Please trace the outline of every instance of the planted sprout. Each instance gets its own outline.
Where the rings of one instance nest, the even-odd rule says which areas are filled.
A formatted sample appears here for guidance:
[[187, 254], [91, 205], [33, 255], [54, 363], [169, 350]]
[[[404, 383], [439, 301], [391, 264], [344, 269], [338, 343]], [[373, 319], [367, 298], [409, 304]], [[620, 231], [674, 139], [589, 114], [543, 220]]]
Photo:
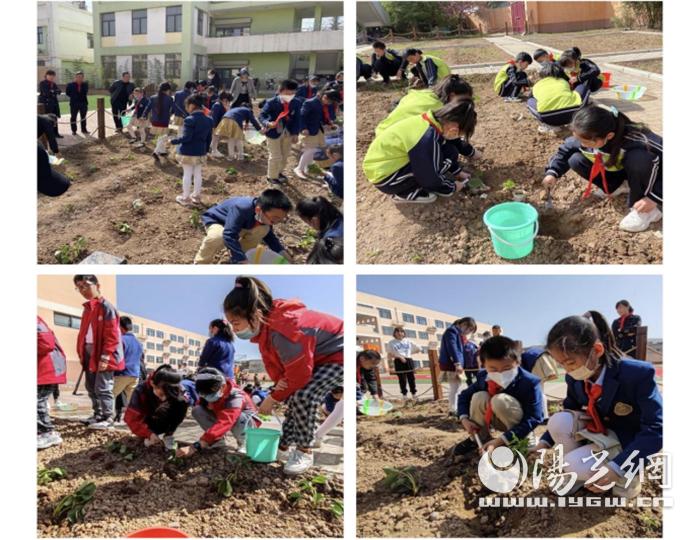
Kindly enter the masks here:
[[126, 461], [132, 461], [136, 458], [134, 451], [130, 449], [127, 445], [118, 441], [113, 441], [107, 446], [107, 450], [120, 456]]
[[189, 224], [194, 228], [196, 229], [200, 228], [201, 224], [201, 211], [197, 208], [193, 209], [188, 220]]
[[55, 508], [53, 514], [53, 518], [55, 522], [59, 522], [65, 519], [71, 526], [78, 522], [84, 520], [85, 514], [84, 507], [93, 500], [96, 486], [93, 482], [84, 483], [77, 491], [61, 499]]
[[514, 189], [517, 187], [517, 183], [515, 181], [511, 179], [506, 179], [508, 180], [504, 181], [502, 185], [503, 189], [509, 191]]
[[127, 236], [131, 235], [134, 232], [132, 227], [127, 223], [126, 222], [116, 223], [115, 227], [119, 234]]
[[334, 499], [331, 503], [330, 509], [333, 516], [339, 519], [342, 519], [344, 511], [344, 505], [342, 500]]
[[404, 494], [409, 494], [416, 496], [420, 488], [420, 486], [415, 467], [409, 466], [394, 468], [389, 467], [383, 469], [385, 474], [384, 483], [392, 492]]
[[307, 171], [313, 175], [320, 176], [324, 174], [325, 172], [319, 165], [315, 163], [312, 163], [308, 166]]
[[68, 244], [63, 244], [59, 249], [55, 251], [54, 255], [57, 261], [61, 264], [72, 264], [78, 262], [85, 254], [87, 243], [84, 237], [78, 236], [74, 241]]
[[54, 481], [66, 478], [67, 474], [65, 469], [60, 467], [56, 467], [49, 469], [46, 468], [42, 469], [38, 469], [37, 474], [37, 481], [38, 485], [46, 485]]
[[513, 451], [518, 452], [524, 456], [527, 455], [529, 444], [528, 438], [520, 439], [517, 435], [513, 434], [513, 439], [509, 442], [507, 446]]
[[238, 170], [235, 167], [231, 166], [226, 169], [226, 173], [231, 176], [234, 176], [238, 174]]
[[313, 246], [316, 241], [316, 232], [312, 229], [307, 229], [304, 233], [299, 243], [299, 247], [305, 249], [309, 249]]
[[217, 493], [222, 496], [228, 498], [233, 494], [233, 487], [240, 477], [243, 472], [247, 470], [252, 466], [252, 462], [248, 456], [237, 454], [227, 454], [224, 461], [232, 466], [232, 470], [227, 473], [225, 477], [216, 479], [214, 483]]
[[288, 500], [291, 504], [295, 504], [307, 496], [315, 509], [326, 499], [324, 495], [318, 491], [318, 486], [325, 486], [327, 483], [327, 478], [323, 475], [318, 475], [308, 480], [302, 480], [297, 485], [299, 489], [287, 495]]
[[135, 199], [132, 203], [132, 208], [137, 214], [141, 214], [143, 213], [145, 209], [145, 205], [141, 199]]

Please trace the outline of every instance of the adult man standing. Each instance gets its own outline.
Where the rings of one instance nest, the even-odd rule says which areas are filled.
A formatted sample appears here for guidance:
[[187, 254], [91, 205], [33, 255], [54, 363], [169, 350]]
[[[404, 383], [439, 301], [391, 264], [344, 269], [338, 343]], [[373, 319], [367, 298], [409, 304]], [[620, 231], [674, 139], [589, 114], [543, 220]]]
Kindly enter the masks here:
[[[39, 90], [38, 102], [44, 106], [44, 114], [53, 114], [58, 118], [60, 118], [60, 109], [58, 100], [58, 96], [62, 93], [55, 82], [56, 72], [53, 70], [46, 70], [45, 77], [39, 84], [38, 92]], [[57, 122], [54, 127], [55, 135], [56, 138], [61, 138], [63, 137], [59, 134]]]
[[130, 73], [126, 70], [122, 75], [121, 79], [113, 82], [109, 89], [110, 95], [110, 100], [114, 122], [117, 132], [122, 132], [123, 128], [121, 117], [124, 114], [131, 99], [131, 96], [135, 88], [134, 84], [130, 82]]
[[77, 123], [76, 121], [78, 113], [80, 113], [81, 121], [81, 131], [84, 135], [88, 133], [86, 121], [88, 105], [88, 83], [84, 79], [84, 74], [81, 70], [75, 73], [74, 81], [68, 84], [66, 88], [66, 94], [70, 99], [70, 120], [71, 130], [73, 135], [77, 135]]

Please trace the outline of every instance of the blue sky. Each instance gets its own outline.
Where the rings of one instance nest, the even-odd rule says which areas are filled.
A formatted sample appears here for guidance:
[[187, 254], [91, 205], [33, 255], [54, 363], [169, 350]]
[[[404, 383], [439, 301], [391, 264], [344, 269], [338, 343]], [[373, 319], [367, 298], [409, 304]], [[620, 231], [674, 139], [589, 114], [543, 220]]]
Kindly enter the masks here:
[[[122, 275], [117, 277], [117, 305], [119, 310], [206, 335], [208, 331], [208, 323], [213, 319], [223, 317], [222, 308], [223, 300], [233, 286], [235, 276], [189, 275]], [[310, 308], [343, 318], [342, 285], [342, 276], [261, 276], [271, 289], [275, 298], [299, 298]], [[236, 351], [252, 357], [259, 357], [257, 346], [245, 340], [236, 340]]]
[[502, 325], [506, 336], [521, 340], [527, 345], [543, 343], [548, 331], [555, 322], [566, 316], [583, 313], [589, 309], [601, 311], [611, 323], [617, 316], [614, 307], [617, 300], [628, 299], [649, 329], [649, 338], [662, 337], [662, 281], [660, 276], [553, 276], [549, 275], [525, 276], [372, 276], [362, 275], [357, 277], [357, 287], [359, 291], [382, 296], [460, 316], [471, 316], [482, 322]]

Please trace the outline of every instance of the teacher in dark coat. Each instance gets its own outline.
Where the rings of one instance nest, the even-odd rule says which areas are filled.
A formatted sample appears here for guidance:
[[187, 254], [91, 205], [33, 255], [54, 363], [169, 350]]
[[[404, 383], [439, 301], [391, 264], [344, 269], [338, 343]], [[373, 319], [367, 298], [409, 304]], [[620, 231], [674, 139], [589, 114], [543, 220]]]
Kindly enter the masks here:
[[130, 73], [126, 71], [122, 73], [122, 78], [113, 82], [109, 88], [111, 105], [114, 123], [117, 131], [122, 133], [123, 127], [121, 117], [125, 112], [131, 100], [131, 96], [135, 88], [134, 84], [130, 82]]

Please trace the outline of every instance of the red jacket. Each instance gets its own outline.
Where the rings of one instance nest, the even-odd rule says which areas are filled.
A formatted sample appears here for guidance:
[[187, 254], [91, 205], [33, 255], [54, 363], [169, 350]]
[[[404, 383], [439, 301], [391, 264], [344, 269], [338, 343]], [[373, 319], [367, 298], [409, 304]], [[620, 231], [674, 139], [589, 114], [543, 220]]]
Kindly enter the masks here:
[[65, 384], [67, 380], [67, 374], [66, 357], [52, 330], [48, 326], [41, 317], [37, 316], [37, 333], [38, 337], [37, 352], [38, 356], [37, 377], [37, 385]]
[[343, 320], [330, 315], [306, 309], [305, 305], [296, 300], [274, 300], [272, 308], [258, 334], [251, 341], [258, 344], [264, 365], [267, 372], [275, 383], [285, 379], [288, 385], [285, 390], [274, 390], [270, 396], [277, 401], [283, 401], [298, 390], [306, 386], [311, 379], [315, 367], [325, 364], [343, 364]]
[[[83, 303], [84, 308], [77, 343], [77, 350], [81, 363], [85, 369], [94, 373], [98, 371], [100, 358], [104, 356], [108, 358], [108, 364], [107, 371], [119, 371], [125, 369], [125, 364], [119, 324], [119, 315], [115, 307], [102, 297]], [[84, 355], [85, 347], [85, 339], [89, 325], [92, 327], [93, 343], [93, 352], [86, 367]]]
[[[153, 374], [152, 372], [145, 381], [137, 386], [132, 395], [123, 419], [133, 434], [139, 437], [146, 439], [150, 437], [152, 432], [147, 423], [147, 418], [155, 413], [158, 408], [163, 402], [154, 394], [152, 382]], [[184, 396], [179, 408], [171, 408], [170, 412], [174, 416], [179, 415], [180, 424], [184, 419], [188, 408], [188, 404]]]
[[[216, 423], [203, 434], [200, 439], [210, 445], [221, 439], [231, 430], [238, 420], [243, 410], [256, 412], [257, 408], [254, 404], [250, 396], [235, 385], [232, 380], [227, 380], [227, 382], [221, 398], [217, 402], [210, 403], [200, 398], [197, 404], [214, 413], [217, 419]], [[260, 424], [255, 420], [255, 426]]]

